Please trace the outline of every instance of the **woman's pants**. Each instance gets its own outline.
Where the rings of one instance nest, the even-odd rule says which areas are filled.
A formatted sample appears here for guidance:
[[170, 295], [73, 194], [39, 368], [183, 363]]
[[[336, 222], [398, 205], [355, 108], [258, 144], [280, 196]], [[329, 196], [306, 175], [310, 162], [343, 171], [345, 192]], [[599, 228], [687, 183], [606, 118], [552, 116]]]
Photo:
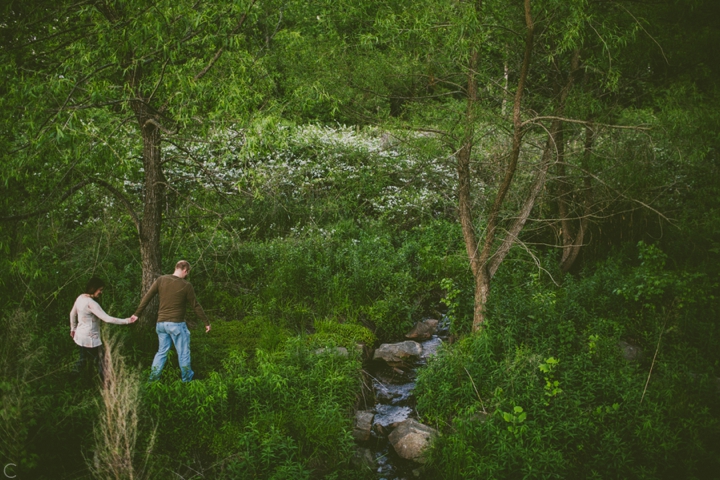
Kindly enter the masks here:
[[104, 369], [103, 346], [101, 345], [97, 347], [89, 347], [77, 346], [80, 350], [79, 358], [74, 367], [73, 372], [80, 375], [88, 361], [94, 361], [101, 381], [104, 381]]

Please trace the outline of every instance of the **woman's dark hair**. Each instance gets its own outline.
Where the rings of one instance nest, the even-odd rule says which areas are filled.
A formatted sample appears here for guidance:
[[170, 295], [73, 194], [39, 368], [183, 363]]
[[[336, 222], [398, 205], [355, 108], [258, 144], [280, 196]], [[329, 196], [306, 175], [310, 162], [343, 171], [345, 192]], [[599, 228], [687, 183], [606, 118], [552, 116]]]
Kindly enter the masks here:
[[92, 295], [99, 289], [105, 287], [105, 282], [101, 279], [97, 277], [93, 277], [89, 279], [86, 285], [84, 293]]

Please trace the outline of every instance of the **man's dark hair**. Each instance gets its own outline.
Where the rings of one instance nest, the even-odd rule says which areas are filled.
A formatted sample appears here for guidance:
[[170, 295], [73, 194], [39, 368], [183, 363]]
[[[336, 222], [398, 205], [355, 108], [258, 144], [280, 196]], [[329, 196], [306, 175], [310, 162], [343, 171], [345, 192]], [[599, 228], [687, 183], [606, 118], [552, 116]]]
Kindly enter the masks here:
[[92, 295], [99, 289], [105, 287], [105, 282], [98, 277], [93, 277], [89, 279], [86, 285], [84, 293]]

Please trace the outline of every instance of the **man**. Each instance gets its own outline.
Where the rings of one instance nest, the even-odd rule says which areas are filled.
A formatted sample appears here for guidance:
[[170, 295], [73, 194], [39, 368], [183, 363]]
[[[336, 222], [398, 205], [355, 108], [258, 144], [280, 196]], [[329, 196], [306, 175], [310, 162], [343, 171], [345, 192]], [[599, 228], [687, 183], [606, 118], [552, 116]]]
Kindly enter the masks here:
[[140, 303], [134, 315], [139, 316], [155, 294], [159, 294], [159, 309], [156, 330], [159, 341], [159, 347], [153, 362], [149, 381], [155, 381], [161, 376], [172, 341], [177, 352], [183, 382], [188, 382], [192, 380], [194, 373], [191, 368], [190, 347], [190, 333], [185, 322], [185, 314], [186, 306], [190, 306], [204, 323], [206, 334], [212, 328], [202, 308], [196, 299], [194, 290], [191, 284], [185, 280], [190, 270], [190, 264], [184, 260], [180, 260], [176, 265], [173, 275], [164, 275], [157, 278]]

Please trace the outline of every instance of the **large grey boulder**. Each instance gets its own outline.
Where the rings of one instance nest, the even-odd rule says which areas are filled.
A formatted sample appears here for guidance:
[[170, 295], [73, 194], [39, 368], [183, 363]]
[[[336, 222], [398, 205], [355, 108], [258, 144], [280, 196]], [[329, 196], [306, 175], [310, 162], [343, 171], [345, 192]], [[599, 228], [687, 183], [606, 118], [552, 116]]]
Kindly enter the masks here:
[[427, 449], [431, 444], [432, 440], [436, 437], [438, 432], [434, 429], [430, 427], [420, 423], [413, 419], [407, 419], [398, 425], [389, 436], [388, 439], [397, 453], [403, 458], [420, 463], [424, 463], [427, 461], [426, 456]]
[[424, 321], [416, 323], [414, 327], [405, 335], [407, 339], [416, 340], [427, 340], [431, 338], [436, 333], [439, 321], [435, 319], [429, 319]]
[[624, 341], [619, 341], [618, 346], [621, 350], [623, 358], [630, 362], [638, 361], [642, 360], [643, 356], [643, 350], [639, 347], [628, 343]]
[[375, 360], [379, 359], [383, 360], [392, 366], [403, 364], [405, 361], [418, 358], [422, 352], [422, 348], [420, 344], [414, 341], [406, 341], [394, 344], [382, 344], [375, 350], [373, 358]]
[[371, 411], [356, 411], [355, 425], [353, 431], [353, 436], [356, 441], [366, 441], [370, 438], [374, 415]]

